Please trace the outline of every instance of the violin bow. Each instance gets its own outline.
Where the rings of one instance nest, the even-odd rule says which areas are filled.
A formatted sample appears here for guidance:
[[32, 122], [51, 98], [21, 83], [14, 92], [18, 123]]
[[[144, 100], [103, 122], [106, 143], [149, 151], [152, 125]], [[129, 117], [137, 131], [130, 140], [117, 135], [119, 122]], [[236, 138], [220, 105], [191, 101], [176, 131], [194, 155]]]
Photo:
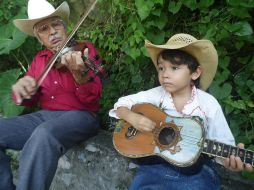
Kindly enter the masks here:
[[51, 58], [48, 62], [46, 67], [44, 69], [40, 75], [37, 79], [36, 81], [37, 83], [38, 88], [42, 83], [49, 72], [50, 70], [53, 66], [56, 61], [61, 54], [61, 53], [68, 43], [72, 38], [78, 29], [87, 17], [89, 14], [94, 8], [97, 2], [97, 0], [95, 0], [91, 6], [87, 10], [83, 15], [70, 34], [66, 39], [59, 47], [57, 52]]

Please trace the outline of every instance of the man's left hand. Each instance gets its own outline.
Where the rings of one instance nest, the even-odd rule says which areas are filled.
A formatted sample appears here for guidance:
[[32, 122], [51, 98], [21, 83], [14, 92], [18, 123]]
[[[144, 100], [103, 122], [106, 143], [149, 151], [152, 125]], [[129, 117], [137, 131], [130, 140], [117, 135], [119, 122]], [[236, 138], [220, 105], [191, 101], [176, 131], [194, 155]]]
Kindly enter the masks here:
[[67, 67], [71, 72], [80, 71], [80, 72], [88, 70], [87, 69], [87, 68], [82, 58], [82, 53], [79, 51], [70, 51], [65, 54], [61, 56], [61, 65], [63, 65]]

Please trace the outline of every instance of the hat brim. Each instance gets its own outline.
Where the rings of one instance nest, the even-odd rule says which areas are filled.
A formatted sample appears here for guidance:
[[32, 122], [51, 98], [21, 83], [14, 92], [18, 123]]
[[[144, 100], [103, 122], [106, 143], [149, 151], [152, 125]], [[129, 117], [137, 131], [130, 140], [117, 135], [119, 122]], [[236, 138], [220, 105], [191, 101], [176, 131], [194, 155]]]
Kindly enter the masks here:
[[66, 23], [68, 23], [70, 11], [69, 7], [67, 3], [68, 2], [63, 2], [54, 12], [49, 15], [40, 18], [34, 19], [17, 19], [13, 21], [14, 25], [20, 30], [25, 33], [31, 36], [35, 36], [33, 28], [35, 24], [47, 18], [54, 17], [54, 16], [58, 16], [62, 18]]
[[200, 87], [202, 90], [206, 90], [210, 85], [216, 73], [218, 62], [218, 57], [217, 52], [213, 44], [208, 40], [198, 40], [189, 44], [175, 44], [155, 45], [150, 42], [147, 39], [145, 42], [145, 46], [157, 70], [158, 68], [157, 62], [158, 58], [158, 57], [161, 52], [166, 49], [178, 49], [186, 52], [196, 58], [200, 65], [202, 72], [200, 78]]

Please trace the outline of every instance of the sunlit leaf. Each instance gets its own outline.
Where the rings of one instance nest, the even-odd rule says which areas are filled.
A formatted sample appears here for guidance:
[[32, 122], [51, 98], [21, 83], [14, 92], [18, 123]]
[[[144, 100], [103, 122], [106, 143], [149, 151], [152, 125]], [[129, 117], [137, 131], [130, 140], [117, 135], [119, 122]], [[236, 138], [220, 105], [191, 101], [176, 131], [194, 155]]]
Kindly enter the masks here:
[[241, 21], [243, 22], [238, 22], [231, 24], [226, 24], [224, 27], [231, 32], [238, 36], [244, 36], [251, 35], [253, 32], [251, 25], [247, 22], [245, 21]]
[[140, 0], [135, 0], [135, 4], [137, 8], [139, 16], [140, 16], [141, 20], [144, 20], [150, 13], [154, 5], [154, 2], [150, 1]]
[[173, 2], [175, 1], [170, 1], [168, 8], [169, 12], [172, 12], [174, 14], [178, 13], [181, 8], [182, 4], [182, 2], [181, 1]]
[[196, 9], [198, 4], [197, 4], [196, 0], [182, 0], [182, 3], [187, 7], [192, 10], [192, 11]]

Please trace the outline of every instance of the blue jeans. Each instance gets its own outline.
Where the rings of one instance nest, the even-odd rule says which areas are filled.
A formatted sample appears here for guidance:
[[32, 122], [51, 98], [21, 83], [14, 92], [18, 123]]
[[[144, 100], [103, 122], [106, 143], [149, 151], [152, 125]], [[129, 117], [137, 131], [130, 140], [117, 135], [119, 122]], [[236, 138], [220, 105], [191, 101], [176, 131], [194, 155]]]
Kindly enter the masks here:
[[40, 111], [25, 115], [11, 118], [1, 118], [0, 121], [0, 190], [14, 190], [15, 188], [12, 179], [12, 174], [10, 166], [10, 158], [5, 153], [5, 149], [22, 150], [19, 162], [19, 173], [18, 182], [16, 186], [16, 190], [45, 190], [49, 188], [56, 171], [59, 158], [70, 148], [80, 143], [97, 134], [99, 127], [99, 123], [96, 118], [90, 112], [84, 111], [56, 111], [42, 110]]
[[164, 164], [141, 165], [137, 172], [129, 189], [130, 190], [220, 190], [220, 183], [219, 178], [211, 167], [205, 164], [195, 173], [185, 173], [181, 172], [181, 168], [173, 166], [167, 163], [162, 163]]

